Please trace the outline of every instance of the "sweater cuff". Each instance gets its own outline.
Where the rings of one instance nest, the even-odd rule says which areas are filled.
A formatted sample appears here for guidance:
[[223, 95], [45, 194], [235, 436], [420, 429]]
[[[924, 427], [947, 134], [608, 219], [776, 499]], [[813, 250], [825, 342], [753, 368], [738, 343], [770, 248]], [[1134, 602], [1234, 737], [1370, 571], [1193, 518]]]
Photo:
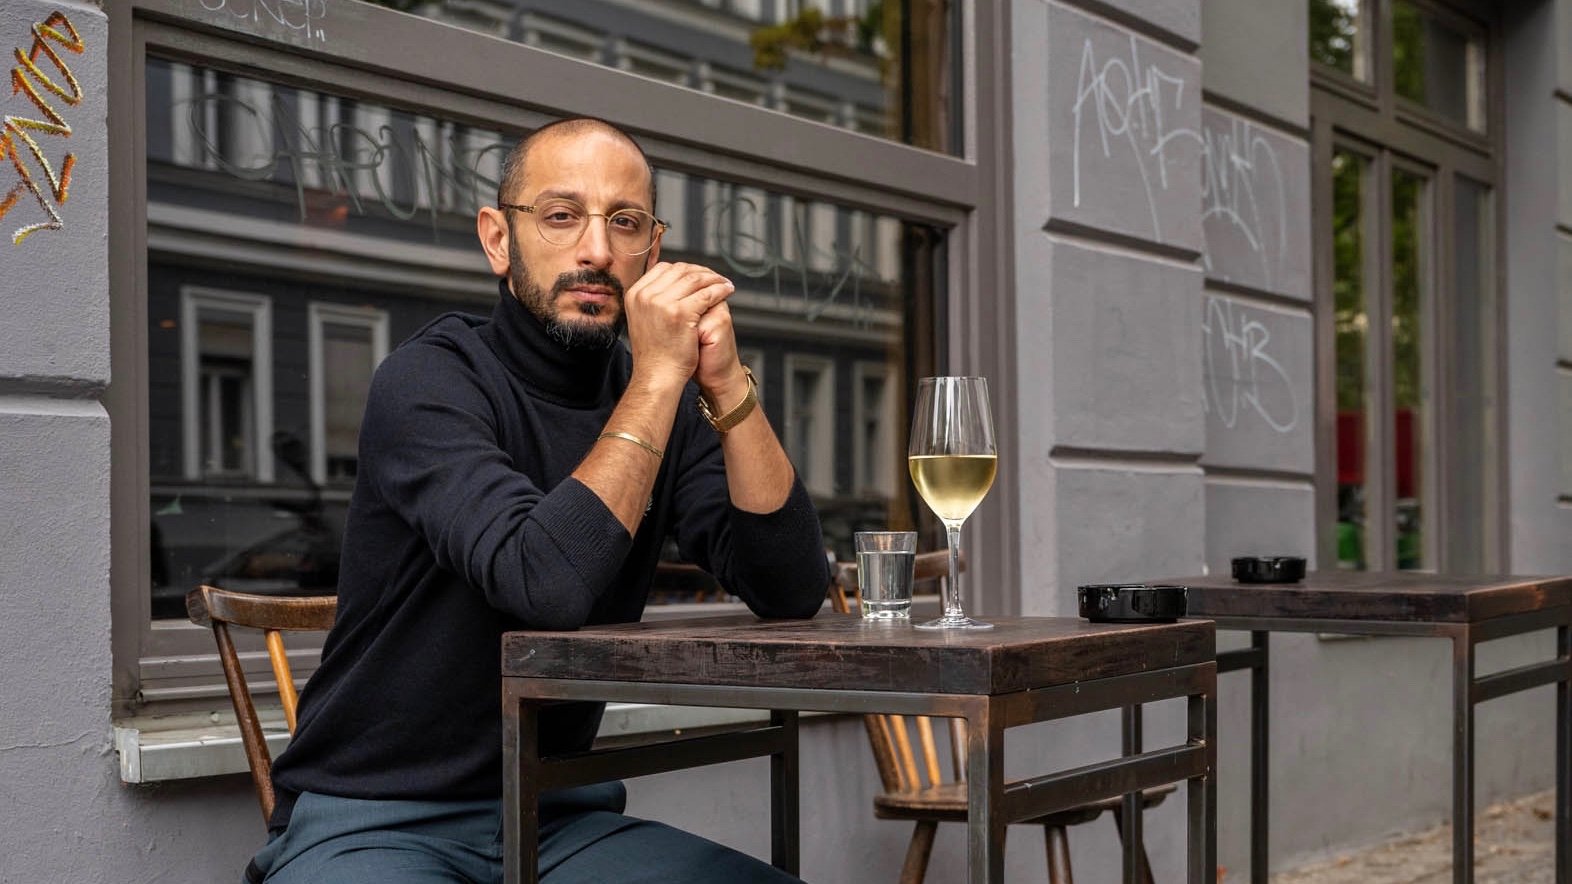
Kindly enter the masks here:
[[536, 519], [584, 584], [593, 589], [596, 598], [604, 594], [610, 587], [632, 545], [632, 537], [600, 497], [576, 478], [568, 477], [538, 503], [534, 511]]

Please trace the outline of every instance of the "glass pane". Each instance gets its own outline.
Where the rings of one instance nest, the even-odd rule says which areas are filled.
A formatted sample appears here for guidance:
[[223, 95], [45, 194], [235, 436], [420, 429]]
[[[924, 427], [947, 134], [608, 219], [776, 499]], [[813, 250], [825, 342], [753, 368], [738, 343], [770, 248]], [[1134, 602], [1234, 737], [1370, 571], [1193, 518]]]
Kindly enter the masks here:
[[1333, 154], [1333, 225], [1334, 271], [1333, 282], [1335, 359], [1337, 518], [1333, 543], [1339, 568], [1363, 569], [1367, 563], [1365, 540], [1369, 494], [1366, 452], [1369, 435], [1369, 397], [1367, 363], [1368, 314], [1364, 272], [1366, 221], [1364, 215], [1368, 162], [1364, 157], [1340, 150]]
[[323, 406], [325, 473], [327, 482], [348, 482], [354, 479], [358, 462], [358, 443], [361, 421], [375, 363], [372, 332], [369, 327], [326, 322], [323, 332]]
[[[490, 314], [498, 293], [475, 239], [475, 212], [496, 199], [498, 169], [510, 142], [495, 132], [360, 100], [257, 81], [151, 57], [147, 64], [148, 392], [153, 617], [184, 618], [183, 594], [201, 580], [262, 592], [317, 591], [335, 585], [372, 339], [365, 326], [342, 320], [324, 326], [324, 452], [328, 482], [315, 482], [311, 449], [310, 304], [385, 315], [389, 342], [402, 341], [444, 311]], [[920, 517], [908, 482], [883, 495], [859, 494], [853, 483], [856, 421], [833, 419], [852, 410], [854, 365], [864, 361], [885, 367], [896, 427], [908, 426], [905, 391], [913, 377], [934, 373], [944, 231], [861, 209], [657, 168], [657, 213], [672, 224], [660, 257], [714, 266], [738, 285], [730, 303], [738, 338], [762, 378], [788, 379], [788, 357], [824, 367], [815, 469], [826, 478], [817, 497], [828, 543], [849, 561], [852, 532], [871, 526], [912, 527]], [[182, 292], [215, 291], [254, 312], [203, 312], [196, 359], [182, 359]], [[760, 392], [778, 432], [786, 431], [787, 382], [766, 382]], [[887, 463], [904, 463], [904, 432], [885, 434]], [[656, 588], [660, 600], [693, 600], [701, 590]], [[252, 316], [266, 313], [270, 331], [252, 346]], [[198, 443], [188, 468], [187, 438]], [[190, 388], [196, 414], [184, 406]]]
[[464, 14], [453, 4], [385, 0], [388, 5], [581, 60], [618, 68], [638, 75], [941, 152], [959, 153], [956, 68], [952, 48], [960, 4], [949, 0], [912, 4], [882, 0], [648, 0], [630, 4], [627, 0], [511, 0], [481, 14]]
[[1423, 312], [1426, 277], [1424, 266], [1428, 246], [1423, 208], [1426, 178], [1400, 170], [1394, 170], [1392, 188], [1392, 313], [1391, 324], [1393, 369], [1395, 472], [1395, 564], [1400, 570], [1434, 567], [1426, 558], [1424, 530], [1428, 516], [1424, 509], [1426, 428], [1429, 393], [1424, 374], [1424, 332], [1428, 321]]
[[1393, 8], [1393, 61], [1395, 88], [1398, 95], [1424, 106], [1450, 120], [1478, 131], [1484, 131], [1484, 48], [1481, 41], [1406, 0], [1395, 0]]
[[1309, 24], [1310, 56], [1312, 61], [1341, 71], [1360, 80], [1367, 80], [1367, 29], [1363, 0], [1309, 0]]
[[1456, 177], [1454, 195], [1454, 240], [1453, 261], [1455, 291], [1450, 307], [1451, 347], [1447, 363], [1449, 420], [1446, 434], [1450, 447], [1448, 476], [1450, 481], [1449, 527], [1444, 568], [1460, 573], [1483, 573], [1488, 565], [1486, 526], [1491, 524], [1492, 499], [1488, 477], [1492, 474], [1495, 412], [1494, 341], [1496, 329], [1494, 304], [1491, 188], [1466, 178]]

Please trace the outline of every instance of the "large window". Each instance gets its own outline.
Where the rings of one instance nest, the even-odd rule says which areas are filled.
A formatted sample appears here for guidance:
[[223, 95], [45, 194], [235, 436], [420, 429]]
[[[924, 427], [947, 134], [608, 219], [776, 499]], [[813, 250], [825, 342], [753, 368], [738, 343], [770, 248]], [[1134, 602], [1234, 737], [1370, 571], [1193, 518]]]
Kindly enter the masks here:
[[[337, 583], [344, 515], [358, 465], [359, 419], [369, 375], [387, 351], [443, 311], [488, 312], [498, 294], [474, 238], [475, 210], [493, 200], [500, 160], [511, 141], [565, 112], [604, 117], [635, 132], [656, 166], [659, 215], [673, 224], [662, 257], [715, 265], [739, 284], [731, 302], [741, 348], [760, 379], [764, 404], [784, 442], [794, 393], [811, 421], [801, 434], [826, 537], [838, 557], [851, 558], [850, 534], [865, 527], [910, 527], [923, 515], [907, 481], [868, 479], [901, 463], [909, 379], [943, 370], [998, 375], [1009, 363], [1007, 349], [972, 345], [992, 333], [1010, 264], [995, 230], [1010, 213], [993, 168], [1003, 150], [992, 126], [1004, 73], [976, 65], [977, 50], [1000, 39], [998, 10], [974, 8], [959, 31], [961, 4], [926, 4], [923, 22], [903, 22], [900, 4], [832, 3], [822, 26], [829, 50], [763, 41], [784, 62], [758, 65], [750, 36], [803, 16], [812, 5], [764, 0], [424, 4], [440, 22], [358, 2], [298, 5], [132, 0], [111, 17], [129, 74], [111, 81], [111, 153], [128, 164], [111, 204], [113, 513], [111, 550], [117, 709], [207, 707], [225, 694], [208, 635], [184, 621], [183, 594], [200, 580], [271, 593], [326, 591]], [[980, 84], [968, 142], [949, 103], [966, 58]], [[714, 588], [688, 589], [680, 563], [662, 569], [661, 602], [717, 599]], [[980, 544], [1008, 547], [1014, 521], [1005, 505]], [[878, 25], [863, 56], [853, 16]], [[820, 385], [804, 390], [801, 368], [816, 370]], [[979, 575], [1004, 556], [978, 558]]]
[[[1487, 137], [1484, 66], [1489, 20], [1468, 19], [1451, 7], [1411, 0], [1372, 0], [1337, 4], [1311, 0], [1312, 19], [1336, 6], [1340, 29], [1312, 31], [1313, 109], [1321, 226], [1317, 231], [1322, 414], [1334, 418], [1321, 428], [1321, 556], [1343, 568], [1442, 570], [1469, 573], [1497, 567], [1502, 559], [1498, 399], [1499, 363], [1494, 211], [1495, 147]], [[1350, 35], [1359, 29], [1386, 37], [1363, 49], [1372, 67], [1370, 92], [1349, 92], [1346, 74], [1357, 73], [1334, 48], [1362, 45]]]

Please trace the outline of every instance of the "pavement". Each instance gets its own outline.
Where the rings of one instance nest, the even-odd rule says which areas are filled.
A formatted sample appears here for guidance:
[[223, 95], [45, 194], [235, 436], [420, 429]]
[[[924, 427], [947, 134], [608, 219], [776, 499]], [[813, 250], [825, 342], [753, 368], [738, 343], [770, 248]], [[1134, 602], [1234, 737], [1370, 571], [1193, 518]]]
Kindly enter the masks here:
[[[1554, 881], [1553, 796], [1552, 790], [1489, 806], [1476, 817], [1475, 850], [1476, 884], [1550, 884]], [[1442, 825], [1271, 876], [1271, 884], [1451, 884], [1451, 825]], [[1248, 876], [1229, 872], [1220, 881], [1232, 884]]]

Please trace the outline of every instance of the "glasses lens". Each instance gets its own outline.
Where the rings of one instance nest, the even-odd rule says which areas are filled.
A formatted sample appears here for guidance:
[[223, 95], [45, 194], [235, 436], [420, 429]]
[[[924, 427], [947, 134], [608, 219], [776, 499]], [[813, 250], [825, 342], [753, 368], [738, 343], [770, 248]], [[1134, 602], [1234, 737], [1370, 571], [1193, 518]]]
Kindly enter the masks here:
[[583, 207], [571, 201], [561, 200], [553, 200], [542, 203], [536, 207], [535, 215], [538, 228], [541, 235], [546, 241], [556, 245], [573, 245], [582, 236], [588, 217]]
[[656, 224], [654, 216], [641, 210], [628, 209], [613, 213], [607, 218], [608, 236], [613, 247], [624, 254], [636, 256], [648, 251], [653, 242], [653, 234]]

